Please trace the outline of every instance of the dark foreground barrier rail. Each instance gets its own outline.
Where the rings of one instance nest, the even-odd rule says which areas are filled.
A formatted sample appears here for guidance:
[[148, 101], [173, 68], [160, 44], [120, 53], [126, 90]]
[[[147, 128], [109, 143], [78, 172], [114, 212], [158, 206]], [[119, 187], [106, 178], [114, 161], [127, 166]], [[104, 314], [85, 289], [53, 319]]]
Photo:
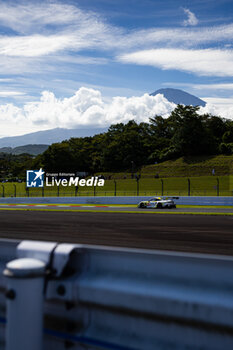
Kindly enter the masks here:
[[1, 240], [0, 245], [0, 267], [2, 271], [0, 281], [0, 326], [1, 348], [9, 350], [76, 349], [152, 349], [195, 349], [222, 350], [233, 349], [233, 259], [229, 257], [138, 250], [51, 243], [32, 241], [15, 241]]

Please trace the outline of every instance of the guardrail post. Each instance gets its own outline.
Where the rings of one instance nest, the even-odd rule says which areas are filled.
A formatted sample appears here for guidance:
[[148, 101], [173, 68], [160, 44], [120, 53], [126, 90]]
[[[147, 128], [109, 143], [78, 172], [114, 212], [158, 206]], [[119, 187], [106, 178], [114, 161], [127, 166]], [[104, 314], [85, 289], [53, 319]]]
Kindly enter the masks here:
[[96, 195], [96, 186], [93, 187], [94, 195], [95, 197]]
[[57, 197], [59, 197], [60, 193], [60, 189], [58, 185], [57, 187]]
[[44, 197], [44, 187], [42, 187], [42, 197]]
[[16, 186], [17, 185], [13, 184], [14, 188], [14, 197], [16, 197]]
[[5, 189], [4, 185], [0, 185], [2, 186], [2, 197], [5, 197]]
[[190, 193], [191, 185], [189, 177], [187, 180], [188, 180], [188, 196], [190, 196]]
[[114, 182], [114, 196], [116, 196], [117, 186], [116, 188], [117, 184], [115, 179]]
[[26, 192], [28, 198], [30, 196], [29, 189], [30, 188], [26, 187]]
[[216, 186], [217, 192], [217, 196], [219, 196], [219, 178], [216, 178], [217, 182], [217, 188]]
[[6, 350], [43, 350], [43, 296], [45, 267], [45, 263], [36, 259], [25, 258], [14, 260], [8, 263], [4, 272], [4, 274], [7, 280], [7, 289], [6, 293], [7, 303], [7, 315], [6, 338]]
[[163, 197], [164, 189], [164, 182], [162, 178], [161, 180], [161, 194]]
[[137, 184], [137, 196], [139, 196], [139, 182], [140, 178], [138, 177], [136, 178]]

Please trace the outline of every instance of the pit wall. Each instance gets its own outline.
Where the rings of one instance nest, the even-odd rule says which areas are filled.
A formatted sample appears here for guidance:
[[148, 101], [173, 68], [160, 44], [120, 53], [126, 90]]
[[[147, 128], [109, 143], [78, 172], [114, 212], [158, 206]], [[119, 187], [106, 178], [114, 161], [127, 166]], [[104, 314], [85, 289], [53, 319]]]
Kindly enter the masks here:
[[[55, 204], [102, 204], [131, 204], [135, 205], [143, 200], [147, 200], [151, 198], [151, 196], [125, 196], [109, 197], [104, 197], [29, 197], [31, 198], [24, 197], [8, 198], [0, 198], [0, 203], [2, 204], [6, 203], [10, 204], [19, 203], [33, 203], [38, 204], [42, 203]], [[214, 206], [218, 205], [223, 206], [233, 206], [233, 197], [229, 197], [199, 196], [183, 196], [174, 202], [181, 205], [205, 205]]]

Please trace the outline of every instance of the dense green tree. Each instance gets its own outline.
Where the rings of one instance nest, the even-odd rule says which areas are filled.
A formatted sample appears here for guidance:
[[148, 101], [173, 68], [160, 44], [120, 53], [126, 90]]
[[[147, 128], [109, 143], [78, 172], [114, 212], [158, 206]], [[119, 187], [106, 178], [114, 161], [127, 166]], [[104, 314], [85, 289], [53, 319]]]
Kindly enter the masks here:
[[165, 118], [158, 116], [151, 118], [149, 123], [137, 123], [132, 120], [125, 124], [121, 123], [111, 125], [106, 133], [96, 135], [92, 137], [74, 138], [58, 143], [52, 144], [43, 154], [39, 155], [35, 158], [29, 155], [25, 155], [16, 156], [9, 154], [0, 154], [0, 167], [1, 177], [12, 176], [20, 176], [25, 177], [25, 170], [30, 169], [37, 169], [41, 167], [47, 171], [58, 171], [67, 172], [86, 171], [92, 173], [102, 171], [135, 171], [143, 165], [177, 157], [203, 154], [207, 155], [220, 153], [227, 154], [233, 154], [233, 121], [214, 116], [207, 114], [201, 115], [198, 107], [178, 105], [170, 115], [169, 117]]
[[50, 146], [40, 159], [41, 163], [47, 169], [60, 170], [58, 169], [77, 171], [77, 170], [90, 172], [103, 171], [135, 170], [143, 165], [177, 157], [182, 156], [206, 154], [216, 154], [220, 152], [227, 154], [232, 154], [232, 145], [233, 125], [231, 121], [207, 114], [201, 115], [198, 107], [178, 105], [167, 119], [160, 116], [156, 116], [150, 119], [150, 123], [137, 123], [132, 120], [125, 124], [122, 123], [111, 125], [107, 132], [93, 137], [77, 138], [73, 138], [59, 144], [55, 144]]
[[222, 137], [222, 141], [225, 143], [232, 143], [233, 141], [233, 128], [229, 130], [224, 133]]
[[43, 154], [42, 159], [43, 166], [45, 167], [46, 171], [68, 171], [72, 170], [74, 162], [74, 159], [69, 142], [64, 141], [64, 142], [52, 144]]
[[126, 124], [117, 124], [110, 127], [105, 139], [106, 145], [104, 149], [103, 156], [104, 170], [130, 169], [133, 163], [135, 168], [135, 169], [141, 165], [146, 163], [149, 146], [146, 141], [148, 137], [149, 133], [149, 129], [148, 124], [144, 123], [137, 124], [135, 121], [130, 121]]
[[33, 167], [33, 156], [26, 154], [14, 155], [6, 153], [0, 153], [0, 177], [3, 181], [4, 180], [8, 178], [14, 178], [25, 179], [25, 171], [28, 169], [32, 169]]
[[203, 123], [202, 116], [198, 114], [198, 107], [178, 105], [176, 109], [172, 112], [169, 118], [169, 124], [172, 129], [173, 133], [171, 140], [171, 145], [176, 151], [180, 155], [195, 155], [202, 154], [207, 145], [207, 137]]

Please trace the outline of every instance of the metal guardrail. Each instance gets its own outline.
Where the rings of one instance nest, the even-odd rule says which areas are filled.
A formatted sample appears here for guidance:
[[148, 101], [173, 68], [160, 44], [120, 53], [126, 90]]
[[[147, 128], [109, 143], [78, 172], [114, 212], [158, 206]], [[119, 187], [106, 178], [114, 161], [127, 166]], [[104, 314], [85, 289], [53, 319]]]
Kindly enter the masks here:
[[[11, 340], [17, 338], [17, 350], [32, 350], [27, 344], [34, 342], [33, 350], [37, 348], [38, 343], [31, 334], [41, 334], [34, 327], [40, 327], [39, 317], [44, 317], [44, 328], [41, 337], [44, 341], [43, 349], [131, 349], [153, 350], [162, 349], [195, 349], [222, 350], [233, 349], [233, 258], [198, 254], [191, 254], [91, 246], [31, 241], [16, 241], [0, 240], [0, 266], [1, 270], [0, 287], [0, 336], [2, 349], [6, 349], [3, 341], [7, 340], [6, 350], [14, 350]], [[44, 286], [41, 293], [40, 287], [35, 288], [35, 281], [40, 278]], [[37, 308], [42, 293], [44, 301], [44, 307]], [[21, 326], [30, 319], [26, 329]], [[43, 265], [46, 269], [42, 279]], [[11, 260], [18, 259], [17, 263]], [[33, 292], [29, 293], [31, 287]]]

